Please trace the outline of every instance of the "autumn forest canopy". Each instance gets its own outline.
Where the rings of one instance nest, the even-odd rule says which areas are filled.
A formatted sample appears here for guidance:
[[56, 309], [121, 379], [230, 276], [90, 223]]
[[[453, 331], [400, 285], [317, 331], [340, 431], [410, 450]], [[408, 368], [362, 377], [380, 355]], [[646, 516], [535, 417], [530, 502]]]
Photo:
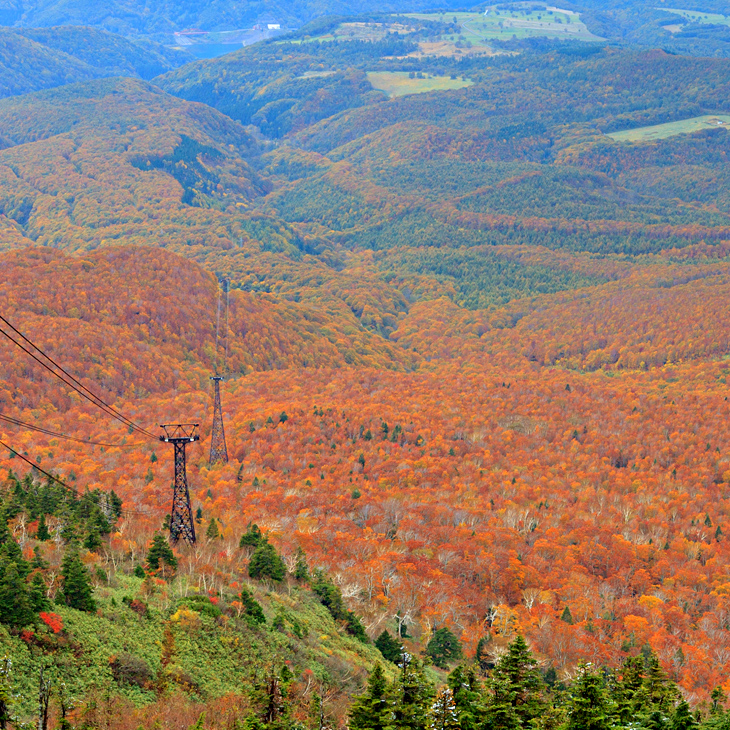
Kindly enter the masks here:
[[[148, 3], [0, 2], [0, 316], [0, 727], [141, 729], [454, 730], [672, 730], [730, 728], [730, 6], [723, 0], [694, 0], [651, 8], [634, 0], [427, 6], [420, 2]], [[185, 446], [195, 545], [170, 540], [174, 448], [159, 440], [159, 424], [199, 424], [200, 439]], [[252, 26], [283, 26], [263, 40], [201, 61], [192, 58]], [[227, 459], [212, 460], [214, 375], [219, 375]]]

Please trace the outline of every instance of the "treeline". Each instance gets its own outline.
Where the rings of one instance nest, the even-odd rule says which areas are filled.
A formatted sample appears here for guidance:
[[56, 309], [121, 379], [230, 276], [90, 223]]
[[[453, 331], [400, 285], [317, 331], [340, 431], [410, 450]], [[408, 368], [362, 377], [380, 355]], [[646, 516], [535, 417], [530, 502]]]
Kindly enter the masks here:
[[[106, 492], [97, 489], [79, 494], [71, 488], [49, 479], [42, 483], [36, 482], [29, 473], [21, 480], [11, 471], [5, 484], [6, 495], [0, 508], [0, 622], [10, 627], [19, 629], [39, 621], [39, 615], [51, 608], [47, 578], [48, 561], [44, 560], [41, 545], [53, 538], [48, 526], [48, 518], [55, 518], [57, 539], [67, 546], [61, 566], [61, 584], [54, 589], [56, 603], [87, 611], [95, 609], [87, 570], [79, 557], [81, 549], [92, 552], [97, 552], [121, 515], [121, 500], [114, 491]], [[8, 527], [8, 522], [19, 517], [23, 544], [27, 538], [27, 524], [34, 524], [33, 536], [36, 542], [32, 560], [27, 560], [18, 542]]]
[[480, 644], [476, 665], [460, 665], [449, 674], [445, 686], [437, 687], [425, 677], [421, 664], [405, 652], [399, 658], [399, 673], [389, 683], [379, 665], [370, 675], [365, 693], [355, 698], [350, 713], [350, 730], [428, 730], [519, 730], [523, 728], [542, 728], [546, 730], [663, 730], [724, 729], [730, 726], [730, 713], [726, 708], [727, 696], [719, 686], [712, 692], [711, 702], [692, 710], [675, 683], [668, 679], [656, 656], [647, 648], [636, 656], [628, 658], [617, 671], [588, 664], [582, 664], [568, 681], [560, 681], [553, 668], [542, 669], [522, 637], [518, 636], [494, 662], [480, 656], [488, 657], [488, 650]]

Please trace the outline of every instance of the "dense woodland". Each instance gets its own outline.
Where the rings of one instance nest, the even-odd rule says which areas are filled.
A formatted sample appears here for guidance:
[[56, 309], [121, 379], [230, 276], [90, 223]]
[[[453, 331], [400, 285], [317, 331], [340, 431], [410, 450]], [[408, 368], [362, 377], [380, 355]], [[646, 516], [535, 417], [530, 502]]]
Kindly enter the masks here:
[[[730, 61], [611, 44], [519, 43], [500, 56], [424, 57], [412, 54], [424, 37], [456, 30], [449, 16], [373, 42], [318, 42], [327, 20], [281, 42], [268, 42], [154, 77], [93, 79], [0, 100], [0, 315], [89, 388], [149, 433], [117, 423], [0, 335], [0, 724], [36, 723], [45, 728], [299, 728], [511, 730], [515, 728], [724, 728], [730, 726], [730, 431], [728, 415], [730, 263], [729, 133], [724, 125], [647, 142], [616, 142], [609, 133], [728, 112]], [[158, 423], [200, 422], [201, 441], [188, 446], [188, 472], [198, 543], [168, 545], [173, 449], [155, 438]], [[29, 73], [54, 55], [62, 83], [93, 66], [94, 47], [79, 55], [79, 30], [7, 31], [8, 44], [25, 44]], [[370, 84], [369, 71], [471, 79], [469, 88], [389, 98]], [[220, 371], [229, 462], [210, 465], [211, 375]], [[109, 56], [126, 74], [147, 75], [127, 42]], [[593, 10], [629, 18], [636, 4], [613, 1]]]

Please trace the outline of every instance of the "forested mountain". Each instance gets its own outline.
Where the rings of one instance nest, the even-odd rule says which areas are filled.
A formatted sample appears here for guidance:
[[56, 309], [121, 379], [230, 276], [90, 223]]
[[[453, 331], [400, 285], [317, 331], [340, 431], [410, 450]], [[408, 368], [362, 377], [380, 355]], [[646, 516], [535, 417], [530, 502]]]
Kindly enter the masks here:
[[[7, 30], [24, 82], [85, 80], [0, 100], [0, 566], [0, 722], [53, 728], [442, 729], [668, 730], [726, 728], [730, 637], [730, 422], [727, 397], [730, 283], [730, 61], [603, 43], [527, 39], [493, 54], [472, 52], [452, 15], [410, 19], [397, 35], [382, 17], [328, 19], [298, 33], [146, 79], [134, 45], [81, 29]], [[200, 423], [201, 441], [187, 444], [187, 466], [197, 543], [168, 545], [173, 448], [157, 438], [160, 423]], [[210, 463], [212, 374], [220, 372], [228, 462]], [[636, 6], [616, 1], [600, 12], [627, 12]], [[112, 68], [127, 77], [88, 78]]]
[[[169, 0], [136, 2], [117, 0], [107, 4], [92, 2], [73, 2], [69, 0], [42, 0], [36, 3], [25, 0], [4, 0], [0, 21], [7, 25], [19, 23], [24, 26], [91, 25], [125, 36], [169, 36], [172, 32], [190, 28], [200, 28], [206, 30], [225, 30], [250, 27], [256, 22], [277, 22], [284, 27], [297, 28], [315, 18], [328, 15], [349, 15], [370, 12], [411, 12], [423, 9], [422, 3], [411, 0], [385, 0], [377, 3], [372, 0], [301, 0], [266, 2], [262, 0], [248, 0], [244, 2], [221, 0], [205, 3], [189, 0], [173, 2]], [[444, 0], [434, 5], [441, 8], [462, 7], [456, 0]]]
[[191, 59], [183, 52], [171, 51], [155, 44], [141, 45], [112, 34], [89, 27], [57, 27], [44, 29], [32, 28], [14, 30], [0, 29], [0, 96], [11, 96], [90, 79], [111, 76], [135, 76], [148, 79], [182, 64]]
[[593, 0], [581, 0], [580, 7], [588, 11], [581, 16], [592, 32], [610, 39], [636, 45], [664, 48], [675, 53], [705, 56], [730, 56], [730, 25], [725, 21], [730, 15], [730, 4], [725, 0], [696, 0], [688, 2], [647, 4], [630, 0], [610, 0], [606, 3]]

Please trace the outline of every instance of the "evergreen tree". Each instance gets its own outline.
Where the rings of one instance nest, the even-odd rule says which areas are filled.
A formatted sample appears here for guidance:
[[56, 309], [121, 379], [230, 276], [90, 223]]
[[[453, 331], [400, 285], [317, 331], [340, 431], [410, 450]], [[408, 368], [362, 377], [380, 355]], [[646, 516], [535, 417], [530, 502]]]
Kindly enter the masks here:
[[46, 595], [46, 585], [40, 573], [36, 572], [32, 577], [28, 595], [31, 608], [34, 613], [38, 613], [42, 611], [48, 611], [50, 608], [50, 602]]
[[579, 676], [572, 689], [568, 712], [568, 721], [566, 725], [566, 730], [610, 730], [613, 724], [610, 717], [611, 711], [610, 702], [606, 693], [602, 677], [586, 666], [581, 666]]
[[435, 631], [428, 643], [426, 649], [426, 654], [432, 658], [434, 664], [439, 668], [446, 669], [449, 661], [454, 661], [460, 658], [462, 653], [459, 641], [455, 635], [446, 627], [442, 627]]
[[176, 570], [178, 562], [171, 547], [165, 537], [160, 533], [156, 533], [153, 538], [148, 552], [146, 561], [149, 570], [154, 572], [162, 569], [164, 573], [164, 565], [168, 566], [172, 571]]
[[486, 726], [491, 730], [519, 730], [522, 726], [515, 708], [517, 694], [506, 677], [502, 676], [493, 676], [489, 683], [489, 696], [485, 712], [487, 721]]
[[490, 639], [483, 637], [479, 639], [476, 649], [475, 658], [482, 673], [485, 673], [495, 665], [487, 649]]
[[247, 547], [252, 548], [257, 548], [261, 543], [266, 541], [266, 539], [262, 534], [259, 528], [256, 524], [252, 524], [242, 536], [239, 543], [239, 547], [243, 548]]
[[31, 563], [31, 568], [34, 570], [44, 570], [49, 566], [48, 562], [43, 559], [40, 546], [35, 546], [33, 551], [34, 555], [33, 559]]
[[430, 701], [433, 695], [433, 689], [426, 679], [418, 662], [404, 651], [401, 662], [401, 671], [389, 689], [388, 696], [392, 712], [392, 718], [387, 726], [389, 730], [426, 730], [427, 726]]
[[42, 513], [40, 517], [36, 533], [36, 540], [44, 542], [50, 539], [51, 535], [46, 523], [45, 514]]
[[297, 548], [296, 559], [296, 564], [294, 574], [295, 579], [301, 582], [309, 581], [309, 571], [305, 553], [301, 546]]
[[458, 665], [447, 678], [447, 684], [451, 688], [461, 730], [476, 730], [482, 727], [485, 714], [485, 710], [482, 698], [481, 688], [473, 668], [466, 668], [462, 665]]
[[93, 596], [88, 572], [79, 557], [78, 550], [75, 546], [71, 546], [65, 554], [62, 562], [63, 594], [63, 599], [66, 605], [81, 611], [96, 611], [96, 606]]
[[682, 700], [675, 709], [669, 722], [669, 730], [694, 730], [699, 727], [698, 723], [692, 714], [689, 705], [685, 700]]
[[0, 565], [0, 622], [18, 628], [28, 625], [33, 621], [33, 613], [28, 593], [25, 577], [20, 570], [17, 563], [6, 559]]
[[616, 713], [619, 720], [623, 723], [630, 722], [642, 708], [644, 699], [642, 692], [644, 680], [644, 662], [642, 657], [628, 657], [624, 662], [621, 669], [621, 677], [613, 694], [617, 709]]
[[0, 507], [0, 546], [5, 546], [6, 543], [13, 540], [8, 524], [8, 516], [5, 507]]
[[384, 658], [388, 661], [397, 664], [400, 660], [402, 649], [400, 642], [393, 638], [387, 630], [386, 628], [378, 637], [375, 642], [375, 646], [379, 649]]
[[364, 694], [354, 698], [350, 711], [350, 730], [385, 730], [389, 723], [390, 713], [386, 698], [387, 682], [381, 665], [377, 663], [369, 676], [366, 690]]
[[17, 542], [11, 537], [0, 547], [0, 561], [7, 563], [15, 563], [18, 571], [22, 578], [26, 578], [30, 572], [30, 566], [23, 556], [22, 550]]
[[220, 532], [218, 526], [217, 521], [212, 517], [207, 527], [206, 532], [206, 537], [209, 541], [216, 540], [220, 538]]
[[727, 701], [727, 697], [721, 687], [715, 687], [711, 693], [711, 697], [710, 716], [716, 716], [724, 714], [725, 705]]
[[262, 721], [252, 713], [249, 713], [245, 719], [242, 726], [242, 730], [266, 730], [266, 727]]
[[543, 685], [542, 679], [537, 662], [531, 653], [523, 637], [519, 634], [514, 641], [509, 645], [508, 650], [499, 660], [494, 668], [493, 677], [504, 682], [509, 694], [513, 695], [514, 708], [521, 723], [527, 727], [535, 719], [541, 716], [545, 708], [545, 703], [542, 697]]
[[667, 716], [680, 696], [675, 684], [671, 682], [662, 668], [657, 656], [652, 651], [646, 660], [645, 676], [643, 682], [642, 693], [644, 698], [644, 703], [647, 712], [659, 711]]
[[263, 542], [256, 549], [251, 557], [248, 568], [250, 578], [261, 579], [267, 578], [279, 582], [283, 580], [286, 573], [286, 569], [283, 561], [273, 546], [267, 542]]
[[92, 528], [88, 533], [83, 543], [83, 547], [90, 552], [97, 552], [102, 546], [102, 541], [101, 536], [98, 531]]
[[322, 571], [318, 570], [314, 575], [312, 583], [312, 590], [320, 599], [322, 603], [328, 610], [334, 619], [345, 623], [347, 632], [354, 636], [364, 643], [369, 643], [369, 639], [359, 618], [351, 611], [346, 608], [340, 589], [331, 582]]
[[243, 605], [243, 612], [249, 622], [255, 625], [260, 625], [265, 624], [266, 620], [262, 607], [255, 599], [252, 594], [247, 588], [243, 588], [240, 594], [241, 601]]

